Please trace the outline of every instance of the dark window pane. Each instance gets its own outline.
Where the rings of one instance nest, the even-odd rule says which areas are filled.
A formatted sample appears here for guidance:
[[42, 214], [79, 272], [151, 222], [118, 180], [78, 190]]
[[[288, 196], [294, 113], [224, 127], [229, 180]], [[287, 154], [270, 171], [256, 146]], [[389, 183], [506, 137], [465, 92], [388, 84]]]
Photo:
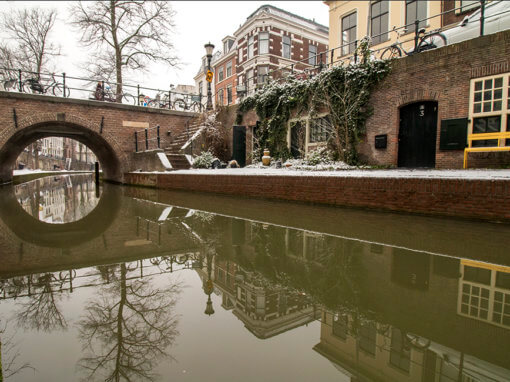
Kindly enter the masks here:
[[462, 304], [461, 309], [461, 313], [466, 314], [468, 314], [468, 305]]
[[[491, 271], [487, 269], [472, 267], [468, 266], [464, 266], [464, 280], [469, 281], [475, 282], [483, 284], [490, 285], [490, 281]], [[478, 294], [478, 292], [475, 293], [473, 287], [473, 294]]]
[[503, 293], [501, 292], [495, 292], [495, 300], [498, 301], [503, 301]]
[[499, 323], [501, 322], [501, 314], [499, 314], [493, 313], [493, 321]]
[[484, 83], [484, 89], [492, 89], [493, 80], [491, 79], [487, 80], [485, 80]]
[[482, 288], [482, 291], [481, 296], [487, 299], [488, 297], [489, 299], [489, 290], [487, 289]]
[[482, 299], [480, 302], [480, 307], [486, 309], [488, 309], [488, 300], [486, 299]]
[[467, 293], [471, 293], [470, 292], [471, 289], [469, 284], [463, 284], [463, 292]]
[[498, 89], [494, 91], [494, 97], [492, 98], [497, 99], [501, 99], [502, 97], [502, 89]]
[[493, 105], [493, 111], [500, 111], [502, 107], [502, 101], [495, 101]]
[[479, 82], [475, 82], [475, 91], [479, 91], [483, 89], [482, 88], [483, 82], [481, 81], [477, 81]]
[[478, 316], [478, 308], [474, 307], [471, 307], [470, 312], [469, 314], [473, 316]]
[[494, 87], [497, 88], [501, 88], [503, 83], [503, 78], [496, 78], [494, 82]]
[[503, 308], [503, 304], [500, 302], [495, 302], [494, 305], [494, 312], [501, 313]]
[[488, 317], [488, 311], [486, 310], [480, 310], [480, 318], [485, 319], [489, 318]]
[[462, 302], [465, 303], [469, 303], [469, 295], [465, 294], [463, 294], [462, 297]]
[[471, 297], [471, 305], [478, 305], [479, 302], [479, 298], [477, 297]]
[[484, 94], [484, 101], [489, 100], [493, 99], [492, 98], [492, 91], [485, 91]]
[[510, 316], [504, 316], [503, 321], [503, 325], [508, 326], [510, 326]]
[[484, 102], [483, 107], [483, 112], [490, 112], [491, 110], [491, 102]]
[[474, 107], [474, 113], [480, 113], [481, 111], [481, 103], [477, 103], [479, 104], [475, 104]]
[[474, 102], [478, 102], [482, 101], [482, 92], [476, 92], [474, 95]]

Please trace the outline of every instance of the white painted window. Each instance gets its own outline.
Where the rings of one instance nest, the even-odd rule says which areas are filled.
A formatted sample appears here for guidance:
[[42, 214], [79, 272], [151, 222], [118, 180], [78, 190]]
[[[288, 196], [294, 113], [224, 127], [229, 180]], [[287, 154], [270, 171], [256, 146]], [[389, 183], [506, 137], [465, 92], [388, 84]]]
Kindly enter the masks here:
[[254, 37], [252, 36], [250, 36], [248, 40], [248, 59], [252, 58], [254, 55]]
[[266, 32], [262, 33], [259, 33], [258, 39], [260, 40], [258, 42], [259, 44], [258, 54], [268, 54], [269, 52], [269, 34]]
[[[472, 134], [510, 131], [510, 73], [474, 79], [471, 80], [469, 118], [472, 122], [470, 131]], [[472, 142], [473, 147], [480, 146], [497, 146], [497, 140], [477, 140]], [[505, 142], [501, 142], [501, 145], [510, 145], [509, 139]]]

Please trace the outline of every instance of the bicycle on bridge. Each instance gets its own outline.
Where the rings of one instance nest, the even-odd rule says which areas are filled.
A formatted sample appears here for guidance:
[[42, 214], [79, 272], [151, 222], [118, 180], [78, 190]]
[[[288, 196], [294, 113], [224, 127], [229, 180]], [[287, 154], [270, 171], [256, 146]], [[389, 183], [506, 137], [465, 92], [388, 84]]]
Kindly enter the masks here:
[[42, 80], [40, 75], [22, 80], [20, 85], [20, 80], [16, 79], [9, 79], [3, 82], [3, 86], [5, 91], [19, 90], [25, 93], [42, 94], [46, 94], [50, 93], [56, 96], [70, 97], [70, 89], [67, 87], [64, 88], [64, 84], [60, 82], [55, 79], [55, 73], [50, 73], [49, 83], [45, 84]]

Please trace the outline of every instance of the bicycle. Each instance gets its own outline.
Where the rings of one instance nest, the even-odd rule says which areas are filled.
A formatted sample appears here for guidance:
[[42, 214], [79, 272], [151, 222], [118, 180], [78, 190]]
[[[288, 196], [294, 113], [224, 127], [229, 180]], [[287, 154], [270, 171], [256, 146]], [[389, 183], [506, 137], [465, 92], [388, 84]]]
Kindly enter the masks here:
[[203, 106], [201, 103], [201, 95], [182, 95], [182, 97], [175, 100], [173, 104], [173, 109], [176, 110], [185, 111], [200, 112], [203, 110]]
[[170, 108], [171, 103], [169, 97], [168, 93], [159, 91], [154, 99], [150, 99], [150, 97], [147, 103], [147, 106], [157, 108]]
[[391, 59], [401, 57], [403, 52], [407, 56], [425, 51], [446, 45], [447, 43], [446, 36], [437, 30], [426, 33], [424, 28], [420, 29], [418, 33], [418, 42], [416, 48], [408, 51], [404, 48], [402, 43], [399, 38], [406, 33], [408, 29], [399, 30], [398, 31], [394, 25], [393, 31], [397, 33], [397, 38], [396, 42], [384, 50], [381, 55], [381, 59]]
[[51, 83], [46, 86], [40, 82], [40, 77], [28, 78], [22, 82], [22, 91], [28, 93], [32, 93], [45, 94], [51, 91], [54, 96], [58, 96], [69, 97], [70, 93], [70, 89], [66, 86], [64, 95], [64, 88], [63, 84], [58, 82], [55, 78], [54, 72], [51, 75]]
[[[117, 96], [109, 85], [106, 85], [104, 90], [103, 93], [103, 99], [101, 100], [108, 102], [117, 102]], [[122, 96], [120, 100], [120, 103], [131, 103], [136, 106], [137, 101], [136, 97], [128, 93], [122, 93]]]

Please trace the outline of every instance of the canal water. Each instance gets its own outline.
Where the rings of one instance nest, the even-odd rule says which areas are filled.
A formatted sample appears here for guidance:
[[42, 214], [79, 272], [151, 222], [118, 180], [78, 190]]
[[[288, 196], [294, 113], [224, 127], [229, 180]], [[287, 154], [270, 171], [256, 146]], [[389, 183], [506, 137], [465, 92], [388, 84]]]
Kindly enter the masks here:
[[1, 371], [6, 381], [358, 381], [510, 381], [510, 226], [506, 225], [226, 197], [101, 184], [97, 190], [90, 175], [49, 177], [17, 186], [0, 188], [0, 319]]

